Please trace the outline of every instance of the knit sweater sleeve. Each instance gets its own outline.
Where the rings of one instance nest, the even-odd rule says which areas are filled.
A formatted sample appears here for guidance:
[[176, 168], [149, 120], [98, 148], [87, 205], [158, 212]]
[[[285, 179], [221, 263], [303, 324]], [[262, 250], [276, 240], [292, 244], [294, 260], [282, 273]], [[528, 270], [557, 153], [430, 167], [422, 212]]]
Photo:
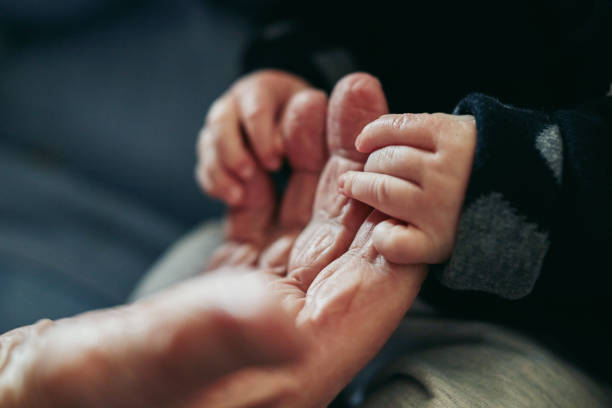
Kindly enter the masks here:
[[608, 96], [578, 109], [543, 112], [521, 109], [506, 105], [495, 99], [481, 94], [471, 94], [461, 100], [454, 112], [458, 114], [472, 114], [477, 120], [477, 143], [472, 173], [458, 227], [456, 243], [450, 259], [444, 264], [434, 268], [436, 277], [444, 286], [453, 289], [487, 292], [509, 299], [517, 299], [530, 294], [543, 269], [544, 262], [551, 244], [552, 232], [563, 230], [562, 235], [575, 234], [574, 239], [596, 243], [605, 242], [610, 230], [610, 174], [609, 170], [610, 134], [612, 127], [612, 97]]

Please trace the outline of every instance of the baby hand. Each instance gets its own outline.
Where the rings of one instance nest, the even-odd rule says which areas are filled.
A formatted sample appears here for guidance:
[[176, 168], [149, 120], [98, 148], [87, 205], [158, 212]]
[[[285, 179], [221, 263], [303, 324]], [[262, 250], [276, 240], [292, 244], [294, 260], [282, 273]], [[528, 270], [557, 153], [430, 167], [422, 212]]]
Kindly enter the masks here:
[[459, 217], [470, 176], [476, 142], [476, 122], [472, 116], [460, 116], [437, 113], [433, 114], [396, 114], [384, 115], [365, 126], [355, 143], [359, 152], [370, 153], [363, 172], [350, 171], [340, 176], [339, 185], [340, 192], [349, 197], [363, 202], [405, 223], [390, 219], [377, 225], [373, 233], [373, 242], [376, 249], [390, 262], [407, 264], [426, 263], [431, 264], [444, 262], [451, 254], [455, 239]]
[[244, 184], [254, 176], [257, 168], [276, 170], [280, 167], [284, 148], [279, 122], [279, 118], [292, 98], [301, 91], [310, 88], [306, 82], [295, 76], [282, 71], [264, 70], [246, 76], [237, 81], [229, 90], [215, 101], [208, 112], [205, 124], [199, 135], [198, 144], [198, 164], [196, 170], [196, 178], [204, 191], [233, 205], [241, 204], [245, 196]]

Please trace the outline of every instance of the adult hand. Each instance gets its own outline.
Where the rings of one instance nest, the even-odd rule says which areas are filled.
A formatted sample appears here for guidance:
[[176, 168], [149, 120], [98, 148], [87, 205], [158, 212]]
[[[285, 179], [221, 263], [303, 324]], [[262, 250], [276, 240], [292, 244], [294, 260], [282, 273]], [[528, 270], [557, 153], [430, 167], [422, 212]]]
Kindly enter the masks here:
[[[372, 358], [389, 336], [411, 304], [425, 275], [425, 266], [400, 266], [389, 263], [375, 251], [371, 239], [372, 229], [387, 217], [337, 193], [338, 174], [363, 167], [365, 156], [353, 150], [354, 139], [364, 125], [387, 110], [380, 84], [373, 78], [360, 73], [346, 78], [338, 84], [331, 99], [328, 121], [328, 143], [332, 155], [324, 170], [317, 190], [312, 220], [297, 240], [287, 262], [286, 251], [275, 251], [278, 240], [265, 245], [253, 261], [245, 261], [241, 268], [235, 258], [224, 259], [232, 268], [189, 281], [157, 296], [133, 305], [17, 330], [2, 337], [0, 387], [3, 406], [121, 406], [324, 406]], [[286, 206], [273, 226], [280, 225], [296, 208]], [[265, 299], [271, 299], [273, 305], [260, 306]], [[264, 297], [251, 298], [252, 293], [263, 293]], [[257, 290], [263, 280], [266, 289]]]
[[228, 266], [239, 265], [286, 267], [289, 253], [297, 236], [310, 220], [315, 193], [321, 172], [326, 162], [327, 154], [325, 134], [327, 111], [327, 97], [323, 92], [311, 89], [304, 89], [293, 95], [280, 118], [279, 126], [284, 148], [284, 154], [288, 161], [292, 171], [280, 207], [280, 216], [278, 216], [276, 194], [270, 174], [257, 164], [250, 179], [244, 186], [244, 197], [239, 205], [230, 205], [226, 223], [226, 242], [216, 253], [210, 265], [212, 269], [220, 265]]
[[189, 401], [214, 380], [245, 366], [256, 365], [261, 368], [300, 358], [304, 342], [298, 335], [294, 323], [282, 311], [273, 293], [267, 289], [264, 275], [209, 274], [134, 304], [113, 309], [93, 312], [55, 322], [45, 321], [0, 335], [0, 406], [25, 408], [116, 407], [156, 407], [179, 406]]
[[[364, 204], [339, 194], [337, 180], [345, 171], [362, 169], [367, 156], [355, 150], [354, 140], [365, 125], [388, 111], [379, 82], [367, 74], [355, 74], [344, 78], [338, 83], [331, 97], [327, 118], [327, 139], [330, 156], [319, 180], [310, 222], [289, 248], [283, 243], [284, 251], [275, 251], [280, 238], [262, 245], [259, 236], [252, 239], [251, 256], [231, 257], [232, 250], [249, 245], [249, 237], [243, 236], [236, 242], [230, 231], [229, 240], [215, 259], [214, 266], [231, 265], [249, 265], [252, 274], [268, 276], [271, 280], [269, 285], [283, 300], [283, 306], [293, 318], [299, 331], [308, 342], [302, 359], [273, 368], [250, 368], [232, 374], [207, 388], [190, 406], [238, 407], [242, 406], [317, 407], [325, 406], [377, 352], [395, 329], [415, 298], [426, 273], [425, 265], [401, 266], [387, 262], [375, 249], [372, 242], [372, 230], [388, 217]], [[261, 232], [283, 229], [287, 218], [296, 219], [295, 208], [283, 204], [277, 218], [267, 217], [259, 227]], [[301, 190], [288, 188], [283, 202], [299, 201], [304, 197]]]

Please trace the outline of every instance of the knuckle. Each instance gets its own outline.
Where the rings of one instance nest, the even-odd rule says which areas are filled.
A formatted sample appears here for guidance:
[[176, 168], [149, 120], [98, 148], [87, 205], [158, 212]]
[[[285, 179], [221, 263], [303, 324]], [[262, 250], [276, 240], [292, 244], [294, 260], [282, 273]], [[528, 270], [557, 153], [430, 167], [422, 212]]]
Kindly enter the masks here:
[[417, 128], [428, 128], [432, 126], [432, 123], [436, 123], [432, 119], [435, 114], [423, 113], [413, 114], [415, 113], [404, 113], [394, 118], [393, 123], [393, 127], [400, 130], [410, 128], [412, 129]]
[[406, 124], [409, 120], [411, 114], [400, 114], [395, 116], [394, 116], [391, 121], [391, 127], [395, 129], [401, 130]]
[[412, 124], [416, 119], [418, 115], [410, 113], [405, 113], [401, 114], [395, 115], [391, 121], [391, 124], [392, 128], [396, 129], [401, 130]]

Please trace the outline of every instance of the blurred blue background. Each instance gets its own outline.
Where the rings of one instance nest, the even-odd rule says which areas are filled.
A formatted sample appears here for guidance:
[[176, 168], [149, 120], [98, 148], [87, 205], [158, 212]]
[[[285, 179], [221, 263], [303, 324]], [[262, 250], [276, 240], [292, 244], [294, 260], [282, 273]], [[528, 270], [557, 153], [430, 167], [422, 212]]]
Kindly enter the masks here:
[[43, 317], [56, 318], [123, 302], [141, 276], [169, 244], [194, 224], [222, 213], [222, 205], [205, 198], [197, 188], [193, 175], [196, 137], [208, 106], [240, 73], [239, 59], [251, 29], [248, 18], [216, 3], [190, 0], [164, 1], [75, 0], [0, 0], [0, 333]]

